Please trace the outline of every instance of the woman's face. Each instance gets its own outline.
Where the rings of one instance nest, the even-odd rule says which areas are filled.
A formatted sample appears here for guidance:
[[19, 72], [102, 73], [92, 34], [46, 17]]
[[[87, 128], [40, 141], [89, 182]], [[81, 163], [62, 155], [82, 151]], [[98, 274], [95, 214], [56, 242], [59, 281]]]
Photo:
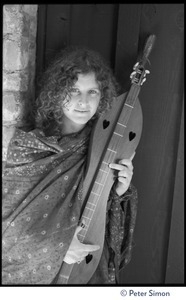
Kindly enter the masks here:
[[65, 133], [69, 133], [76, 132], [82, 129], [85, 125], [92, 117], [96, 113], [99, 103], [101, 96], [101, 92], [98, 84], [95, 77], [95, 73], [90, 73], [86, 74], [79, 74], [78, 79], [74, 85], [71, 89], [70, 94], [66, 100], [69, 100], [68, 104], [62, 107], [64, 115], [63, 118], [63, 125]]

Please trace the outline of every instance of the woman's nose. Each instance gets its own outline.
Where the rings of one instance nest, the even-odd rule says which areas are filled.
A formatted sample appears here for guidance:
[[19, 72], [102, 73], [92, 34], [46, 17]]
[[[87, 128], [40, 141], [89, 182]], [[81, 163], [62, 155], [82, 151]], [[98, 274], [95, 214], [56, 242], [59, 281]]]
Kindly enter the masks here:
[[87, 95], [81, 95], [79, 100], [79, 104], [82, 106], [87, 104], [88, 100]]

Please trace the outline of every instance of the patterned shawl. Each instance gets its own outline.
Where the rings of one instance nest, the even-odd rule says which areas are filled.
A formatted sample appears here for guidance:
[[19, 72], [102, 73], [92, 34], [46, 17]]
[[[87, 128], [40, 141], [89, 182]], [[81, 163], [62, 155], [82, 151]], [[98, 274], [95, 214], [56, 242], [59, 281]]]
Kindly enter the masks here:
[[[60, 269], [61, 265], [72, 239], [79, 220], [82, 202], [83, 179], [91, 127], [87, 126], [81, 132], [60, 138], [56, 136], [46, 137], [42, 131], [37, 129], [27, 132], [17, 129], [14, 136], [10, 142], [7, 157], [7, 162], [3, 174], [3, 213], [2, 217], [3, 221], [2, 234], [3, 238], [2, 257], [2, 283], [12, 285], [19, 284], [28, 285], [53, 283]], [[112, 192], [108, 202], [110, 208], [107, 214], [107, 227], [104, 251], [100, 263], [90, 284], [99, 283], [116, 283], [119, 270], [127, 262], [126, 257], [130, 256], [133, 230], [135, 224], [136, 208], [136, 192], [133, 188], [121, 199]], [[125, 203], [122, 209], [121, 202]]]

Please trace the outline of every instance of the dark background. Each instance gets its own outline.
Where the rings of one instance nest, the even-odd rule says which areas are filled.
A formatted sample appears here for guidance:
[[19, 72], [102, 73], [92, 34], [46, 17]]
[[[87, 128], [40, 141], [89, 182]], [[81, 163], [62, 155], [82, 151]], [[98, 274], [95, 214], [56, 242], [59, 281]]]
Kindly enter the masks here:
[[143, 284], [147, 285], [180, 284], [184, 284], [183, 255], [184, 249], [183, 238], [184, 224], [183, 205], [183, 62], [184, 25], [183, 4], [84, 4], [80, 5], [68, 4], [64, 5], [39, 5], [38, 23], [36, 74], [37, 78], [58, 50], [68, 45], [84, 45], [100, 52], [107, 60], [113, 69], [117, 79], [125, 92], [130, 88], [129, 76], [141, 50], [146, 37], [150, 34], [156, 34], [156, 42], [150, 57], [150, 64], [147, 68], [151, 72], [142, 88], [139, 97], [143, 112], [143, 133], [134, 160], [134, 171], [133, 183], [137, 188], [139, 196], [139, 203], [135, 235], [135, 244], [131, 261], [121, 273], [121, 283], [126, 285]]

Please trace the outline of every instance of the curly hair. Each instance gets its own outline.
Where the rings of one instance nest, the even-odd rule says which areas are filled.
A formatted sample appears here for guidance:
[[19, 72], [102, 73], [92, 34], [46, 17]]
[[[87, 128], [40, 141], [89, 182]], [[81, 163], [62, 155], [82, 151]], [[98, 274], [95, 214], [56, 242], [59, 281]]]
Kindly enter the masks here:
[[46, 131], [52, 123], [53, 131], [59, 133], [63, 120], [63, 113], [62, 106], [65, 105], [65, 100], [69, 94], [70, 90], [78, 79], [78, 74], [86, 74], [94, 72], [96, 80], [98, 83], [101, 93], [101, 97], [96, 114], [92, 117], [95, 118], [110, 108], [113, 98], [117, 96], [119, 86], [109, 66], [99, 53], [84, 47], [77, 47], [71, 46], [59, 52], [56, 57], [43, 74], [41, 82], [40, 92], [35, 104], [35, 119], [36, 127]]

